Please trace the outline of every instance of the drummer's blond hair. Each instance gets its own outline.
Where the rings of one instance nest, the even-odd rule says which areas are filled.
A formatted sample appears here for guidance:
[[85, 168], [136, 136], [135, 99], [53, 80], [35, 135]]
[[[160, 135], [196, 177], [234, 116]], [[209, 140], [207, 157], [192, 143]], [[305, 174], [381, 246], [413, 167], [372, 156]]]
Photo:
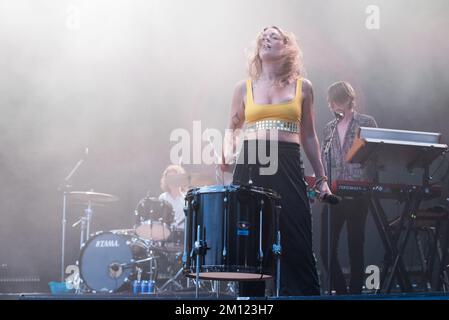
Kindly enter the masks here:
[[170, 172], [174, 172], [177, 174], [182, 174], [186, 173], [185, 169], [182, 166], [178, 165], [169, 165], [164, 171], [161, 178], [160, 182], [160, 186], [161, 188], [164, 192], [168, 192], [169, 191], [168, 186], [166, 179], [167, 174]]

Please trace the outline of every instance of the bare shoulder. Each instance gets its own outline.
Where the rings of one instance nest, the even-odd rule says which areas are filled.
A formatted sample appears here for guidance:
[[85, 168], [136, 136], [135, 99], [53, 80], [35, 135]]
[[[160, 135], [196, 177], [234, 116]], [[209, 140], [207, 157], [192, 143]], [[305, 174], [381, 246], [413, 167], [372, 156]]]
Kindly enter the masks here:
[[304, 95], [308, 96], [313, 95], [313, 88], [312, 84], [310, 80], [305, 78], [302, 78], [302, 91]]
[[243, 125], [245, 118], [244, 109], [245, 111], [245, 105], [246, 83], [245, 79], [237, 82], [234, 88], [234, 90], [231, 107], [231, 117], [230, 128], [239, 128]]
[[234, 90], [235, 94], [238, 94], [241, 98], [245, 97], [246, 93], [246, 79], [241, 79], [243, 80], [238, 81], [235, 86]]
[[232, 105], [234, 110], [240, 110], [241, 113], [244, 109], [245, 107], [246, 93], [247, 89], [246, 88], [246, 80], [241, 80], [236, 83], [234, 90], [232, 102]]

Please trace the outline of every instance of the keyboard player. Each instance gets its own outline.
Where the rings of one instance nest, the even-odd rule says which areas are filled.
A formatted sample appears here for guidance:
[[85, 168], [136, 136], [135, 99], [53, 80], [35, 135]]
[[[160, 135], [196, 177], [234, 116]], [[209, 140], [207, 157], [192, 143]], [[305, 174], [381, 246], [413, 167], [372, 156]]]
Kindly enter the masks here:
[[[331, 207], [331, 276], [333, 289], [338, 294], [357, 294], [361, 293], [364, 277], [364, 247], [365, 225], [368, 209], [368, 202], [362, 197], [351, 199], [345, 199], [339, 204]], [[373, 169], [368, 166], [363, 168], [358, 164], [349, 163], [345, 161], [346, 155], [353, 143], [359, 127], [377, 127], [375, 119], [368, 115], [362, 114], [356, 111], [356, 95], [354, 89], [348, 82], [341, 81], [333, 84], [328, 88], [328, 104], [331, 111], [335, 114], [336, 118], [325, 126], [323, 134], [322, 152], [323, 162], [327, 174], [328, 163], [324, 151], [324, 147], [331, 138], [333, 127], [337, 126], [331, 142], [329, 155], [331, 163], [331, 180], [373, 181]], [[340, 234], [345, 223], [347, 227], [349, 257], [350, 263], [350, 273], [349, 292], [338, 258], [338, 246]], [[327, 235], [328, 237], [327, 220], [328, 210], [324, 206], [321, 218], [321, 255], [324, 267], [328, 273]]]

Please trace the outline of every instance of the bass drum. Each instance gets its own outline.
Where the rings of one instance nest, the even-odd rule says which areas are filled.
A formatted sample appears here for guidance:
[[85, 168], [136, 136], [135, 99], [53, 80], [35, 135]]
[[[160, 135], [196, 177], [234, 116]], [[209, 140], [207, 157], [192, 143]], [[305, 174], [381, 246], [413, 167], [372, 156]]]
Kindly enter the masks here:
[[[131, 234], [111, 232], [99, 232], [94, 236], [83, 246], [78, 263], [79, 264], [80, 276], [84, 284], [93, 292], [106, 292], [110, 293], [119, 291], [129, 286], [130, 281], [135, 278], [138, 264], [133, 264], [137, 260], [142, 260], [148, 258], [148, 246], [139, 238]], [[150, 259], [146, 264], [152, 260]]]

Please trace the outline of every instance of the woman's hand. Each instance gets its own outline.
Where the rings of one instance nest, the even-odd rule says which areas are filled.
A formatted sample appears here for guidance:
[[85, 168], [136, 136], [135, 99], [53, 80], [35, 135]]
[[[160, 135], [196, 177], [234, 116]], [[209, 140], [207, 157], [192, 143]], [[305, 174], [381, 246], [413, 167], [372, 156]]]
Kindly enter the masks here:
[[320, 195], [320, 199], [322, 200], [328, 195], [332, 195], [332, 193], [327, 183], [327, 181], [323, 181], [320, 185], [319, 187]]
[[217, 164], [222, 172], [233, 172], [236, 160], [235, 159], [235, 155], [230, 152], [228, 152], [224, 151], [221, 159], [221, 163]]
[[233, 170], [234, 165], [232, 164], [227, 164], [223, 163], [219, 165], [221, 171], [224, 172], [232, 172]]

